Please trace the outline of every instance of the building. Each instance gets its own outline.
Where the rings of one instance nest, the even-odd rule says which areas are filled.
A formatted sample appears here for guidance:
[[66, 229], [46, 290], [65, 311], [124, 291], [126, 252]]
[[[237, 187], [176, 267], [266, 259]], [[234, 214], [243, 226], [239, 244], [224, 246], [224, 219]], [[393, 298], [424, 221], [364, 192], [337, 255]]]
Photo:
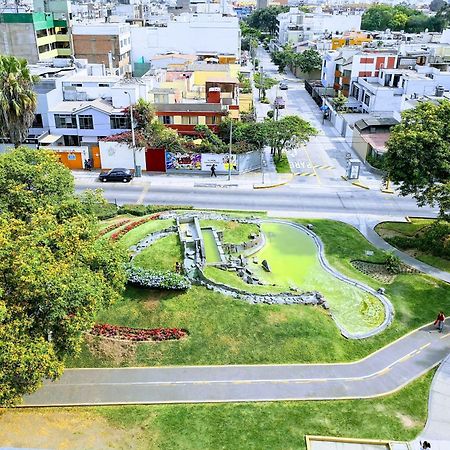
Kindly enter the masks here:
[[131, 38], [132, 42], [131, 59], [133, 63], [147, 63], [157, 55], [174, 53], [190, 54], [202, 58], [216, 58], [225, 62], [234, 61], [239, 61], [240, 55], [240, 29], [237, 17], [225, 16], [221, 14], [182, 14], [162, 23], [155, 23], [148, 26], [139, 26], [135, 25], [131, 27]]
[[333, 36], [332, 38], [331, 49], [334, 50], [344, 47], [353, 46], [362, 46], [363, 44], [372, 42], [373, 38], [367, 33], [361, 32], [348, 32], [341, 35]]
[[130, 56], [131, 46], [131, 40], [130, 25], [123, 23], [84, 23], [74, 25], [72, 29], [74, 52], [76, 58], [87, 59], [89, 63], [98, 64], [104, 64], [108, 69], [110, 73], [120, 75], [131, 74]]
[[72, 53], [68, 24], [65, 19], [59, 19], [55, 18], [54, 13], [49, 13], [38, 12], [34, 13], [0, 13], [0, 54], [11, 55], [24, 58], [30, 63], [49, 60], [55, 58], [70, 57]]
[[296, 8], [290, 8], [290, 12], [279, 14], [277, 18], [278, 25], [277, 26], [277, 40], [279, 45], [292, 44], [294, 45], [300, 42], [308, 40], [314, 40], [333, 33], [341, 33], [351, 31], [359, 31], [361, 24], [361, 13], [353, 11], [348, 13], [343, 12], [330, 14], [322, 12], [320, 8], [316, 8], [316, 12], [306, 13]]

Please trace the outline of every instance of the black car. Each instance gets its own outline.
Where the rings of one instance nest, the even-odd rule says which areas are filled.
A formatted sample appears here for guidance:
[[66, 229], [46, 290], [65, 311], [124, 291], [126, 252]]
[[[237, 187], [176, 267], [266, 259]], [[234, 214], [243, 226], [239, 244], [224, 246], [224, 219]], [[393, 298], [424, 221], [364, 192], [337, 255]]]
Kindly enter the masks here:
[[120, 168], [114, 168], [106, 172], [102, 172], [99, 176], [99, 180], [103, 182], [112, 181], [120, 181], [125, 182], [123, 183], [130, 182], [133, 178], [133, 174], [131, 170], [130, 169]]

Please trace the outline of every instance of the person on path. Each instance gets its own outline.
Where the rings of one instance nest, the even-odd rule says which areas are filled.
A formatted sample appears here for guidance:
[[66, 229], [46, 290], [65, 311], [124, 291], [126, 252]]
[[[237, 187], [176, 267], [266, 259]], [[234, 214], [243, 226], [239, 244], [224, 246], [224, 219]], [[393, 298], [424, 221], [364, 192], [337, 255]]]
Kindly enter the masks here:
[[445, 316], [443, 312], [444, 311], [440, 311], [434, 323], [434, 324], [438, 329], [441, 334], [443, 331], [444, 324], [445, 320]]
[[217, 177], [216, 172], [216, 165], [214, 164], [212, 164], [210, 171], [211, 169], [211, 177]]
[[431, 449], [431, 444], [427, 441], [423, 441], [425, 442], [420, 442], [420, 450], [426, 450]]

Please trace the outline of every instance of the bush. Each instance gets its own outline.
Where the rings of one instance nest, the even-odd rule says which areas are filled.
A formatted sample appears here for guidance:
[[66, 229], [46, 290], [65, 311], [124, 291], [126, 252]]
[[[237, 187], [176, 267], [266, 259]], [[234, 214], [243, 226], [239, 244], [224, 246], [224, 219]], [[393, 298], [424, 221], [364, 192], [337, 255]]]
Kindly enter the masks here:
[[151, 214], [152, 213], [162, 212], [166, 211], [177, 210], [192, 210], [194, 206], [176, 205], [147, 205], [147, 213]]
[[174, 290], [186, 290], [190, 288], [191, 284], [188, 278], [180, 274], [168, 271], [161, 271], [144, 269], [139, 267], [136, 267], [131, 264], [127, 264], [126, 271], [129, 283], [148, 288]]
[[137, 342], [150, 341], [155, 341], [178, 340], [188, 335], [187, 330], [176, 328], [161, 328], [149, 329], [125, 327], [107, 324], [95, 324], [89, 333], [95, 336], [99, 336], [117, 339]]
[[270, 102], [268, 98], [267, 97], [263, 97], [265, 98], [262, 98], [260, 102], [263, 104], [270, 104]]
[[401, 273], [402, 269], [402, 263], [399, 257], [392, 253], [387, 253], [387, 257], [385, 261], [386, 269], [392, 274], [397, 274]]

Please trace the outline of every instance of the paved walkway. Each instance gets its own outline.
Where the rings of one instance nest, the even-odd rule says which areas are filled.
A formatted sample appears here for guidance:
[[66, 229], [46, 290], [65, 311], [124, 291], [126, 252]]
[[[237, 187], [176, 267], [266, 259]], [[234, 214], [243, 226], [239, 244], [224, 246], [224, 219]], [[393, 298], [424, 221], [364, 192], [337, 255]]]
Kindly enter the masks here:
[[58, 382], [45, 382], [44, 387], [24, 399], [25, 406], [59, 406], [123, 404], [187, 403], [220, 402], [338, 399], [369, 398], [388, 394], [397, 390], [419, 377], [441, 362], [450, 352], [450, 340], [449, 321], [443, 334], [438, 333], [431, 325], [420, 328], [358, 362], [344, 364], [208, 366], [104, 369], [67, 369]]

